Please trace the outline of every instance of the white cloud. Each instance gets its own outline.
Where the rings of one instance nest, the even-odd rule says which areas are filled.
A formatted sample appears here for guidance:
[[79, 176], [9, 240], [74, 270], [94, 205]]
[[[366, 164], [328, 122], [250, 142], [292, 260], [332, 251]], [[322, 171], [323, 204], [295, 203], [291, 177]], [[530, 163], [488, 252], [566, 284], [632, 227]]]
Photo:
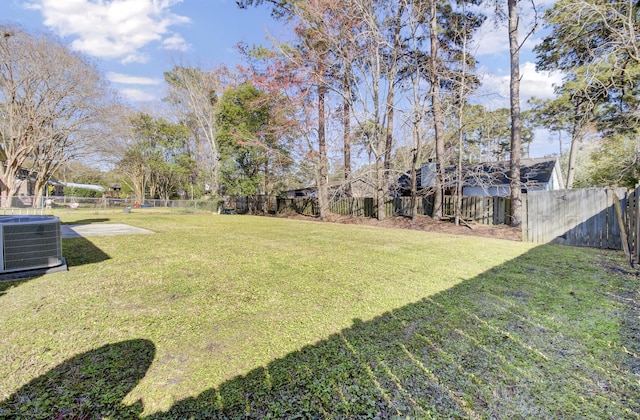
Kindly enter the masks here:
[[191, 48], [186, 42], [182, 36], [178, 34], [174, 34], [166, 39], [162, 42], [163, 47], [167, 50], [186, 52]]
[[145, 85], [159, 85], [163, 82], [161, 80], [154, 78], [142, 77], [129, 75], [121, 73], [111, 72], [107, 73], [108, 80], [114, 83], [124, 84]]
[[562, 74], [559, 72], [540, 72], [536, 70], [534, 63], [527, 62], [522, 66], [520, 68], [520, 73], [522, 78], [521, 82], [520, 91], [521, 97], [528, 99], [534, 96], [541, 99], [551, 99], [554, 95], [554, 87], [559, 86], [562, 82]]
[[[509, 42], [507, 29], [503, 24], [495, 28], [492, 23], [485, 22], [475, 36], [473, 42], [475, 46], [471, 49], [473, 54], [478, 57], [489, 56], [493, 59], [497, 56], [507, 59], [509, 58]], [[532, 51], [535, 46], [542, 42], [542, 38], [537, 36], [537, 32], [525, 38], [525, 33], [520, 33], [520, 42], [522, 42], [521, 55], [524, 53], [533, 55]]]
[[169, 28], [175, 25], [190, 23], [190, 18], [172, 13], [169, 8], [183, 0], [33, 0], [28, 7], [41, 11], [44, 18], [44, 24], [62, 36], [68, 36], [74, 38], [71, 44], [72, 48], [93, 56], [107, 58], [122, 58], [124, 62], [145, 62], [148, 58], [138, 50], [152, 43], [174, 39], [177, 34], [170, 33]]
[[[554, 86], [562, 84], [562, 74], [558, 72], [540, 72], [536, 71], [535, 64], [530, 62], [525, 62], [520, 68], [521, 83], [520, 84], [520, 94], [522, 106], [526, 107], [527, 100], [534, 96], [541, 99], [551, 99], [554, 95]], [[510, 75], [498, 75], [491, 73], [486, 73], [481, 77], [482, 85], [475, 96], [477, 101], [492, 109], [503, 107], [509, 107], [509, 95]]]
[[154, 95], [150, 94], [139, 89], [125, 88], [118, 91], [127, 99], [134, 102], [139, 102], [152, 101], [158, 99]]
[[478, 57], [489, 55], [504, 55], [508, 58], [509, 46], [507, 31], [506, 27], [502, 24], [495, 25], [491, 19], [487, 19], [474, 36], [473, 41], [476, 47], [472, 47], [472, 54]]
[[[541, 157], [555, 155], [560, 155], [560, 146], [557, 133], [544, 129], [538, 129], [534, 131], [534, 139], [529, 146], [529, 157]], [[564, 138], [563, 153], [567, 148], [567, 144], [568, 140]]]
[[119, 61], [123, 64], [127, 64], [134, 63], [144, 64], [150, 61], [150, 57], [148, 54], [142, 53], [133, 53], [135, 54], [130, 54], [126, 56], [122, 59]]

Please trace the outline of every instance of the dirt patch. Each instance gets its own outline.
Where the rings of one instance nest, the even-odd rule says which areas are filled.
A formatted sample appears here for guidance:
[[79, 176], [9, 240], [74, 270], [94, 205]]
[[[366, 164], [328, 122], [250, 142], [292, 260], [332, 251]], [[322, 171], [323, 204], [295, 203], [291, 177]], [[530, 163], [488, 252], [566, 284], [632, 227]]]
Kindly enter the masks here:
[[[452, 220], [436, 220], [428, 216], [419, 215], [414, 222], [410, 217], [397, 216], [388, 218], [382, 221], [372, 218], [365, 217], [343, 216], [334, 214], [330, 214], [325, 221], [332, 223], [366, 225], [386, 228], [405, 229], [436, 232], [454, 235], [460, 235], [490, 237], [507, 240], [518, 241], [522, 241], [522, 232], [521, 228], [516, 228], [504, 225], [493, 226], [474, 223], [456, 225]], [[290, 214], [282, 217], [319, 221], [319, 218], [307, 216]]]

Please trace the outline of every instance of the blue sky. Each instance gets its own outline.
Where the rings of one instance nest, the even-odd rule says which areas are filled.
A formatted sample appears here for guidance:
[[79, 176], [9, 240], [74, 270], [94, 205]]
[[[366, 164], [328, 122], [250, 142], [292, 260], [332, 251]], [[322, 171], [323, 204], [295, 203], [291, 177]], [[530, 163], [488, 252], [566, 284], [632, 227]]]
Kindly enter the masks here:
[[[238, 42], [269, 44], [268, 35], [278, 38], [285, 33], [282, 23], [271, 18], [269, 7], [263, 6], [240, 10], [234, 0], [0, 0], [0, 23], [17, 23], [27, 30], [50, 31], [59, 36], [73, 48], [93, 58], [109, 80], [125, 99], [134, 104], [142, 105], [146, 102], [160, 99], [164, 95], [163, 72], [169, 70], [177, 62], [184, 62], [204, 68], [211, 68], [222, 63], [232, 66], [241, 63], [241, 58], [234, 47]], [[483, 84], [479, 93], [487, 105], [493, 108], [508, 106], [509, 72], [506, 27], [487, 21], [478, 37], [475, 54], [480, 64], [480, 72]], [[521, 65], [522, 81], [521, 90], [523, 106], [530, 96], [551, 97], [553, 84], [560, 82], [560, 75], [541, 74], [535, 71], [534, 57], [530, 50], [540, 39], [539, 33], [528, 39], [521, 53]], [[531, 148], [531, 157], [557, 152], [557, 146], [549, 141], [546, 134], [540, 132]], [[524, 12], [523, 20], [529, 15]]]
[[0, 0], [0, 22], [18, 23], [27, 30], [48, 30], [59, 36], [74, 49], [94, 58], [107, 77], [126, 99], [132, 102], [159, 99], [162, 95], [163, 72], [169, 70], [175, 62], [184, 60], [208, 69], [223, 63], [231, 66], [241, 63], [241, 58], [234, 47], [240, 41], [250, 43], [267, 43], [265, 34], [281, 31], [282, 24], [272, 19], [267, 7], [255, 7], [243, 10], [238, 8], [234, 0]]

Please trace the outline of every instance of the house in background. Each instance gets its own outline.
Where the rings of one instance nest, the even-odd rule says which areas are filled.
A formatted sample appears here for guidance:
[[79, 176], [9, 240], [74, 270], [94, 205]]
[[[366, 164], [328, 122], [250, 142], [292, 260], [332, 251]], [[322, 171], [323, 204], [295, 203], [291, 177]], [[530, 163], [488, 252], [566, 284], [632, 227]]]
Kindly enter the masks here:
[[[14, 197], [18, 197], [24, 203], [30, 202], [30, 199], [26, 199], [36, 195], [36, 180], [38, 173], [34, 170], [22, 167], [17, 172], [14, 185], [15, 189]], [[77, 184], [61, 182], [52, 178], [48, 178], [47, 185], [44, 191], [44, 196], [64, 196], [64, 187], [71, 187], [89, 189], [105, 194], [105, 188], [101, 186], [88, 184]], [[7, 158], [4, 150], [0, 146], [0, 165], [6, 165]], [[5, 188], [4, 183], [0, 179], [0, 187]]]
[[[359, 179], [351, 180], [350, 187], [351, 185], [351, 197], [373, 197], [375, 194], [375, 188], [363, 180]], [[315, 185], [307, 187], [289, 190], [281, 195], [288, 198], [298, 198], [317, 197], [317, 188]], [[347, 196], [345, 189], [346, 185], [344, 181], [330, 181], [328, 184], [328, 188], [329, 196], [338, 198]]]
[[[510, 165], [508, 161], [473, 163], [462, 165], [462, 196], [510, 196], [510, 182], [509, 177]], [[539, 158], [535, 159], [522, 159], [520, 175], [522, 187], [522, 194], [530, 191], [553, 190], [564, 189], [564, 184], [561, 169], [557, 158]], [[426, 162], [416, 172], [418, 187], [418, 192], [426, 189], [435, 187], [436, 173], [436, 164], [432, 162]], [[445, 194], [454, 195], [458, 184], [457, 167], [452, 165], [445, 168]], [[400, 195], [406, 196], [410, 194], [410, 174], [408, 171], [399, 178], [396, 188]]]
[[64, 194], [64, 190], [65, 184], [59, 181], [52, 179], [51, 178], [48, 182], [48, 196], [63, 196]]
[[16, 190], [14, 194], [16, 196], [31, 196], [34, 194], [35, 184], [35, 178], [29, 169], [21, 168], [18, 172], [15, 180], [15, 184]]

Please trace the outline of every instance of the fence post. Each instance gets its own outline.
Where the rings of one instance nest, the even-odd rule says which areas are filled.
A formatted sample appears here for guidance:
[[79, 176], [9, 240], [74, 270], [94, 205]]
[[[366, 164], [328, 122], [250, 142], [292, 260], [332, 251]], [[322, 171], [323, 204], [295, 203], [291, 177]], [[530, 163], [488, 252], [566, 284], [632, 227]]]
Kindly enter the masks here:
[[627, 257], [627, 262], [631, 265], [632, 261], [630, 252], [629, 247], [626, 226], [623, 219], [622, 214], [620, 202], [620, 197], [614, 192], [614, 205], [617, 218], [620, 229], [620, 238], [622, 243], [622, 247], [625, 253], [626, 259]]
[[633, 216], [632, 214], [628, 215], [631, 217], [635, 217], [635, 243], [634, 241], [635, 248], [634, 253], [636, 262], [640, 261], [640, 246], [638, 245], [640, 241], [640, 186], [636, 187], [634, 196], [635, 202], [635, 209]]
[[[521, 209], [522, 213], [521, 216], [522, 224], [521, 222], [522, 233], [521, 231], [522, 237], [522, 241], [527, 242], [529, 237], [528, 232], [528, 218], [529, 214], [528, 203], [528, 194], [523, 194], [521, 202]], [[505, 208], [506, 206], [506, 198], [505, 200]]]

